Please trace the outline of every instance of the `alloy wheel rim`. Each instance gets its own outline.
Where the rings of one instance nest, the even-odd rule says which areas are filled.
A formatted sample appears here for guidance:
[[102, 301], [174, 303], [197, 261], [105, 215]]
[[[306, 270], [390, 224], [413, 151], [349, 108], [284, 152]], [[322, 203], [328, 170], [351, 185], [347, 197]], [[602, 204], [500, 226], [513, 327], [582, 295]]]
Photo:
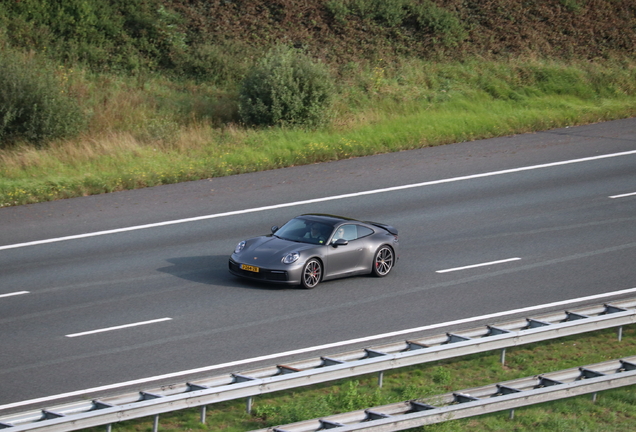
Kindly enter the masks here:
[[316, 262], [312, 262], [306, 266], [304, 277], [306, 285], [312, 287], [318, 284], [320, 280], [320, 265]]
[[385, 275], [389, 272], [392, 267], [393, 261], [393, 255], [391, 250], [387, 248], [382, 248], [379, 252], [376, 258], [376, 262], [375, 262], [377, 274]]

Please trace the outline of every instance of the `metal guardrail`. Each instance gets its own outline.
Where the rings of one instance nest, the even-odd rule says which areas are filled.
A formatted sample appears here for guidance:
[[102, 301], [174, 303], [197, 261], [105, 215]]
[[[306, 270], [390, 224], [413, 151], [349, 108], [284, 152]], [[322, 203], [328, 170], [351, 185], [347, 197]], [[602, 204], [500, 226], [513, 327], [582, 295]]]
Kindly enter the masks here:
[[464, 331], [417, 339], [412, 339], [348, 352], [328, 357], [322, 357], [264, 368], [208, 378], [182, 384], [96, 400], [71, 403], [61, 405], [50, 401], [51, 407], [8, 415], [0, 415], [0, 429], [6, 428], [12, 432], [27, 431], [68, 431], [103, 425], [195, 407], [204, 407], [210, 404], [295, 388], [372, 373], [380, 372], [380, 385], [383, 371], [482, 352], [501, 349], [503, 363], [506, 348], [546, 340], [632, 324], [636, 322], [636, 298], [612, 303], [548, 314], [471, 329]]
[[351, 431], [397, 431], [457, 419], [509, 410], [513, 413], [515, 408], [606, 390], [636, 384], [636, 356], [624, 359], [609, 361], [597, 364], [524, 378], [467, 390], [463, 390], [418, 400], [412, 400], [309, 420], [258, 430], [252, 432], [311, 432], [334, 428], [340, 432]]

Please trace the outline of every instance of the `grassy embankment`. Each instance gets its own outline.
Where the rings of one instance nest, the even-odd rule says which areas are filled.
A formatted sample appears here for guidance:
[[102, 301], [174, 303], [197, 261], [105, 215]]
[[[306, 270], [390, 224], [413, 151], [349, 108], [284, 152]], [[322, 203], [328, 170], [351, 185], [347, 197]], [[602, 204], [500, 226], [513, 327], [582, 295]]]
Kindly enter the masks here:
[[[636, 56], [635, 0], [543, 0], [539, 2], [455, 0], [289, 0], [267, 1], [93, 0], [27, 0], [0, 4], [0, 71], [3, 75], [0, 133], [0, 186], [0, 207], [59, 199], [421, 147], [634, 116], [636, 109]], [[327, 66], [336, 91], [328, 125], [318, 130], [248, 128], [241, 124], [238, 96], [241, 82], [260, 57], [277, 42], [297, 47]], [[32, 137], [58, 137], [67, 123], [77, 136], [34, 142]], [[16, 55], [24, 57], [19, 66], [32, 81], [27, 82], [15, 71]], [[28, 111], [40, 122], [19, 118]], [[33, 110], [34, 99], [45, 104]]]
[[[160, 421], [160, 431], [210, 430], [215, 431], [239, 432], [268, 427], [406, 400], [422, 398], [564, 369], [578, 367], [636, 354], [636, 328], [631, 326], [624, 329], [623, 340], [618, 342], [615, 329], [520, 347], [507, 350], [505, 365], [501, 365], [498, 351], [385, 372], [382, 389], [377, 387], [377, 375], [372, 375], [262, 396], [255, 398], [253, 416], [245, 413], [245, 400], [226, 402], [208, 406], [205, 425], [200, 423], [200, 411], [195, 409], [162, 415]], [[588, 395], [517, 409], [512, 420], [508, 411], [417, 428], [422, 431], [450, 431], [467, 430], [476, 431], [632, 431], [636, 429], [636, 394], [631, 386], [599, 393], [596, 402]], [[152, 431], [153, 419], [148, 418], [113, 425], [113, 432]], [[92, 428], [96, 432], [102, 428]]]
[[339, 81], [331, 126], [318, 130], [242, 128], [231, 122], [219, 127], [210, 120], [197, 120], [195, 111], [211, 111], [231, 117], [236, 109], [231, 97], [225, 97], [215, 87], [186, 81], [176, 84], [159, 76], [147, 78], [141, 87], [134, 78], [100, 75], [59, 68], [68, 92], [78, 95], [89, 105], [100, 108], [91, 118], [92, 131], [74, 139], [54, 142], [43, 148], [21, 146], [0, 151], [0, 207], [109, 192], [375, 154], [629, 117], [636, 115], [636, 64], [627, 60], [603, 63], [543, 61], [473, 61], [438, 63], [414, 59], [397, 67], [382, 63]]

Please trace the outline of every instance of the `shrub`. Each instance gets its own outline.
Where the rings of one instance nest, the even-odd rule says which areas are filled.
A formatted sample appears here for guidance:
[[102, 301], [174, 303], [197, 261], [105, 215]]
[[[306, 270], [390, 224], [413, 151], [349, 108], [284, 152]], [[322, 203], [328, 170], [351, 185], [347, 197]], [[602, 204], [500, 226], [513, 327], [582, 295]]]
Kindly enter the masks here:
[[7, 24], [7, 41], [15, 48], [33, 50], [57, 61], [76, 64], [82, 63], [98, 71], [111, 70], [133, 71], [141, 68], [160, 69], [174, 69], [174, 63], [186, 48], [186, 35], [181, 31], [182, 17], [163, 6], [161, 0], [21, 0], [1, 3], [0, 14]]
[[426, 30], [432, 33], [434, 41], [435, 42], [447, 47], [455, 47], [467, 37], [467, 32], [456, 14], [438, 6], [430, 0], [427, 0], [422, 3], [417, 5], [413, 5], [411, 12], [414, 17], [418, 27], [423, 30]]
[[55, 75], [53, 71], [39, 65], [34, 61], [10, 53], [0, 52], [0, 147], [5, 147], [17, 140], [23, 140], [38, 145], [42, 145], [49, 140], [73, 135], [79, 132], [85, 124], [85, 117], [76, 102], [68, 96]]
[[339, 0], [330, 0], [325, 3], [325, 7], [328, 12], [332, 15], [335, 22], [341, 25], [346, 25], [347, 21], [347, 17], [351, 12], [346, 2]]
[[226, 42], [216, 44], [206, 43], [199, 43], [193, 44], [184, 56], [184, 58], [180, 65], [185, 75], [196, 78], [198, 81], [202, 81], [210, 83], [220, 87], [224, 87], [235, 88], [245, 74], [248, 67], [247, 62], [244, 57], [249, 48], [242, 44]]
[[[331, 0], [325, 4], [326, 8], [331, 14], [336, 22], [342, 25], [346, 22], [348, 16], [352, 15], [364, 20], [374, 20], [380, 25], [394, 29], [401, 27], [413, 29], [418, 33], [423, 32], [431, 37], [434, 44], [439, 44], [445, 47], [455, 47], [467, 37], [467, 32], [458, 16], [454, 13], [437, 5], [432, 0], [424, 0], [420, 2], [415, 2], [407, 0], [349, 0], [337, 1]], [[577, 0], [560, 0], [563, 1], [574, 2]]]
[[248, 124], [268, 126], [273, 125], [285, 125], [313, 127], [326, 123], [333, 89], [328, 70], [320, 63], [313, 62], [305, 53], [280, 45], [273, 48], [248, 74], [242, 82], [239, 97], [239, 111], [242, 121]]
[[376, 18], [390, 27], [398, 27], [401, 25], [407, 14], [406, 4], [408, 3], [404, 0], [382, 0], [378, 1], [376, 0], [374, 6], [376, 10]]
[[351, 8], [363, 19], [373, 19], [389, 27], [399, 27], [405, 18], [407, 13], [406, 6], [408, 2], [405, 0], [350, 0]]
[[576, 13], [580, 12], [582, 7], [581, 3], [585, 3], [584, 1], [576, 0], [560, 0], [560, 4], [564, 6], [567, 11], [571, 12]]

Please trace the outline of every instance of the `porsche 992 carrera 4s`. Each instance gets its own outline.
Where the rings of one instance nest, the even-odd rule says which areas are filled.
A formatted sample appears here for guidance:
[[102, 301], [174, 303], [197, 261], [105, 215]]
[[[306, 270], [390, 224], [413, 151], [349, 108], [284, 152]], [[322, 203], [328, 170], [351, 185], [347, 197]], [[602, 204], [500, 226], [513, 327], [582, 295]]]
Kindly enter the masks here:
[[305, 214], [292, 219], [281, 227], [273, 226], [270, 234], [243, 240], [238, 243], [229, 261], [229, 271], [236, 276], [260, 281], [300, 286], [307, 289], [315, 288], [322, 281], [357, 275], [370, 274], [379, 277], [388, 276], [399, 258], [398, 230], [392, 226], [382, 223], [361, 221], [345, 217], [319, 214]]

